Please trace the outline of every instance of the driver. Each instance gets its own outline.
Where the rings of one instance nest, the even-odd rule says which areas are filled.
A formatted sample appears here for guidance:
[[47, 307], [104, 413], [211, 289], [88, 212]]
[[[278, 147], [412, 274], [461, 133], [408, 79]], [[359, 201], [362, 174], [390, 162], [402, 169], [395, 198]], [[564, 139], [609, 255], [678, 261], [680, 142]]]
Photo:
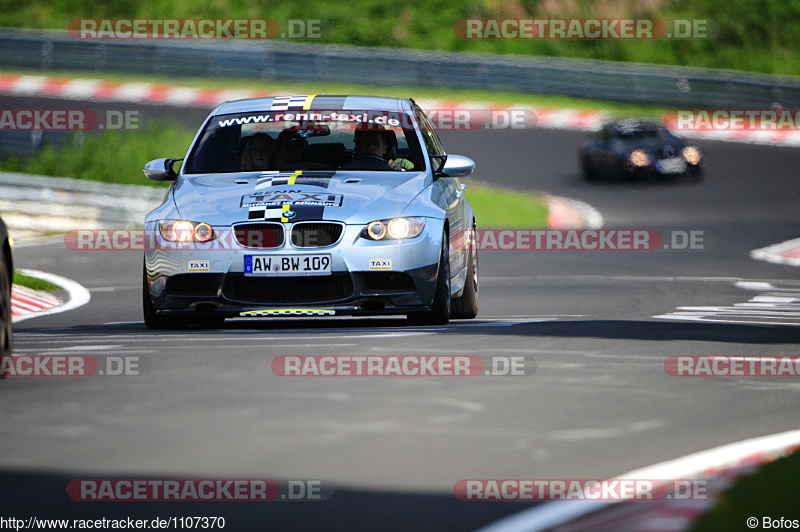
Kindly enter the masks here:
[[[355, 130], [354, 136], [355, 150], [354, 158], [368, 156], [378, 157], [384, 160], [388, 149], [386, 138], [387, 132], [382, 124], [367, 123], [365, 124], [360, 124]], [[392, 170], [407, 170], [413, 168], [413, 164], [405, 159], [399, 159], [385, 161]]]
[[308, 144], [306, 140], [296, 128], [287, 128], [280, 133], [278, 137], [278, 166], [282, 167], [298, 163], [302, 160], [303, 152]]

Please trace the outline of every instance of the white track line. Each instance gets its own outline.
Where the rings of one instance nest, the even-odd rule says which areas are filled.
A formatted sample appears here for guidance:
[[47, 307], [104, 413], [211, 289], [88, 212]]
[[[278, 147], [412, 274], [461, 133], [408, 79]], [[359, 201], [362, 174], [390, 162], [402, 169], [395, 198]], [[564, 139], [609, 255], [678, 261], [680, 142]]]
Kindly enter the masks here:
[[61, 305], [37, 312], [14, 317], [12, 323], [17, 323], [32, 318], [69, 311], [84, 305], [90, 301], [91, 297], [89, 292], [86, 288], [74, 281], [54, 274], [35, 270], [19, 269], [20, 273], [33, 277], [39, 278], [57, 285], [68, 293], [69, 299], [65, 304]]

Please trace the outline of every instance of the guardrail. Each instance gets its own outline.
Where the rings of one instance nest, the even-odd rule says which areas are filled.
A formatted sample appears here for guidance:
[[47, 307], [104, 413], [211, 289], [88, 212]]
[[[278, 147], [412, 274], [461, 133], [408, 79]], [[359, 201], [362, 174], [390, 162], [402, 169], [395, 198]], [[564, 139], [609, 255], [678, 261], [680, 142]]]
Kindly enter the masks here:
[[588, 60], [375, 48], [276, 41], [150, 41], [74, 40], [65, 31], [45, 30], [23, 30], [0, 28], [0, 67], [57, 71], [111, 72], [179, 77], [244, 78], [267, 82], [275, 80], [362, 83], [389, 86], [503, 90], [565, 95], [632, 103], [691, 108], [800, 108], [800, 78], [755, 74], [733, 71]]
[[2, 172], [0, 176], [0, 211], [13, 237], [21, 239], [53, 233], [61, 233], [74, 229], [133, 228], [142, 226], [146, 214], [162, 203], [166, 191], [165, 187], [159, 187], [116, 184], [66, 178]]

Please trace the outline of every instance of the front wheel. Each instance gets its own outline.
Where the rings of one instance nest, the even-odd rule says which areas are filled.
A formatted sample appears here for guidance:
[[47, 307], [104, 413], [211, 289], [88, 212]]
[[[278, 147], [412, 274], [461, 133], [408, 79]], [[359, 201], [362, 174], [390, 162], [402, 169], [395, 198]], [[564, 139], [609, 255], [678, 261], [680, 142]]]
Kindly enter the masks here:
[[688, 181], [691, 183], [697, 183], [702, 181], [704, 176], [703, 175], [703, 168], [699, 167], [691, 167], [687, 173]]
[[478, 275], [478, 254], [475, 246], [471, 246], [469, 251], [468, 260], [468, 266], [464, 289], [462, 295], [452, 301], [451, 310], [451, 317], [458, 319], [472, 319], [476, 317], [478, 313], [479, 286]]
[[11, 305], [11, 295], [12, 281], [9, 275], [8, 267], [4, 254], [0, 262], [0, 357], [9, 356], [12, 350], [13, 342], [12, 310]]
[[442, 246], [438, 268], [434, 301], [429, 311], [410, 314], [407, 317], [409, 322], [416, 325], [442, 325], [447, 324], [450, 318], [451, 300], [450, 266], [449, 253], [449, 239], [446, 231], [442, 237]]
[[595, 181], [599, 180], [598, 172], [594, 166], [590, 162], [588, 158], [584, 156], [581, 159], [582, 177], [587, 181]]

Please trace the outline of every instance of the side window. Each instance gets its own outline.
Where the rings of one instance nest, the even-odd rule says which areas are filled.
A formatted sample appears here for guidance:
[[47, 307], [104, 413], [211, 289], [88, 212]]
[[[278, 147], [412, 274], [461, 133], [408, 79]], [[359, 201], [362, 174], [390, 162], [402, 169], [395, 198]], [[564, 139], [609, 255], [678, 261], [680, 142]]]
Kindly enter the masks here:
[[427, 118], [421, 110], [417, 110], [417, 120], [419, 123], [424, 143], [429, 155], [443, 155], [445, 152], [432, 126]]

